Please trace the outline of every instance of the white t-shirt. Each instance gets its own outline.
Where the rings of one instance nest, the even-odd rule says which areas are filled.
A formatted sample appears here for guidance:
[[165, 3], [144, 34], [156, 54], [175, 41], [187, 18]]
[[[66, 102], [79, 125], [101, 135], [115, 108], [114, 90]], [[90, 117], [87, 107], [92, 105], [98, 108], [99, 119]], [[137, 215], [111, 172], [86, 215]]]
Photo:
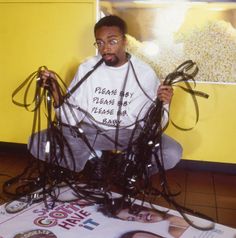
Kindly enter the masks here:
[[[114, 67], [108, 66], [103, 62], [80, 86], [69, 98], [69, 102], [73, 107], [73, 113], [65, 103], [61, 108], [61, 118], [63, 122], [72, 125], [76, 125], [79, 121], [84, 120], [88, 122], [94, 123], [104, 129], [111, 129], [116, 127], [118, 122], [119, 127], [127, 127], [132, 128], [137, 119], [142, 119], [150, 105], [155, 99], [160, 82], [154, 71], [149, 65], [132, 55], [127, 63], [119, 67]], [[100, 56], [96, 56], [81, 64], [69, 88], [70, 91], [81, 79], [87, 72], [91, 70], [94, 66], [101, 58]], [[132, 61], [133, 68], [130, 66]]]

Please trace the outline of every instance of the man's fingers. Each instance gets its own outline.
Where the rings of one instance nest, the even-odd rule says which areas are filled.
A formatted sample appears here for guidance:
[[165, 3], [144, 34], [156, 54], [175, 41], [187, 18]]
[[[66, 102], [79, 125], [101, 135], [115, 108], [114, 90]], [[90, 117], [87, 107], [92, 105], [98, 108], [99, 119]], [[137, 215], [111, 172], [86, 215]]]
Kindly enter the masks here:
[[171, 100], [173, 95], [173, 88], [171, 86], [165, 85], [161, 85], [158, 90], [157, 94], [159, 99], [165, 103], [170, 103]]

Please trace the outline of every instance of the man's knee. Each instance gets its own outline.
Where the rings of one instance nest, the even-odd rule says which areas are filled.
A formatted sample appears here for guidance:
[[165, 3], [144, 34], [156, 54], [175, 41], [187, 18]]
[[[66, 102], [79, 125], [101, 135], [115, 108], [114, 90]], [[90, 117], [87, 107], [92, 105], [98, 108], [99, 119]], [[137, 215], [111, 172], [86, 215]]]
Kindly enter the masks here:
[[161, 151], [159, 151], [159, 157], [162, 158], [161, 161], [164, 168], [166, 170], [170, 169], [176, 166], [179, 161], [181, 160], [182, 156], [183, 149], [181, 145], [177, 141], [165, 134], [162, 135], [161, 147], [162, 147]]
[[176, 166], [180, 161], [182, 157], [183, 149], [181, 145], [177, 142], [175, 140], [175, 143], [170, 147], [169, 147], [167, 156], [166, 157], [164, 160], [164, 168], [167, 169], [165, 170], [170, 169]]

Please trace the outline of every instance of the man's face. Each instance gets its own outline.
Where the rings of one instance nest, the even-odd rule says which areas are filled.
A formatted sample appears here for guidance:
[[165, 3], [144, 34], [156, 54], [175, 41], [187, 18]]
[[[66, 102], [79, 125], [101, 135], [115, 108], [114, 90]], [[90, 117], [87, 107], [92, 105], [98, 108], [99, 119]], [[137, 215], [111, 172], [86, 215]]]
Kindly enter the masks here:
[[137, 214], [133, 214], [129, 213], [129, 209], [122, 209], [116, 216], [121, 219], [123, 220], [132, 221], [136, 221], [146, 223], [151, 223], [158, 222], [162, 220], [163, 220], [163, 218], [160, 214], [155, 211], [149, 210], [142, 210], [138, 213]]
[[105, 63], [109, 66], [117, 67], [122, 65], [127, 61], [126, 56], [125, 48], [126, 42], [124, 35], [123, 35], [118, 27], [114, 26], [103, 26], [97, 30], [95, 34], [96, 42], [97, 47], [99, 52], [104, 60]]
[[131, 237], [134, 238], [161, 238], [159, 235], [151, 234], [144, 232], [139, 232], [135, 234]]

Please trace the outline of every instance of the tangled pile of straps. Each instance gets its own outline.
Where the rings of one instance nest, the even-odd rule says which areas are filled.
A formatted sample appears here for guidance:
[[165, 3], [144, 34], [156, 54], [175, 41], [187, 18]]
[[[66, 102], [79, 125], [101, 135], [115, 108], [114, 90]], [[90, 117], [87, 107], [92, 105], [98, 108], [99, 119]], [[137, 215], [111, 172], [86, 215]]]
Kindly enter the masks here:
[[[56, 156], [54, 156], [54, 161], [50, 163], [46, 163], [39, 160], [32, 159], [22, 173], [6, 181], [3, 186], [4, 193], [10, 196], [12, 200], [5, 205], [7, 212], [12, 213], [18, 212], [33, 203], [44, 201], [46, 207], [51, 207], [58, 201], [66, 202], [78, 199], [84, 199], [90, 202], [98, 203], [107, 214], [114, 215], [125, 205], [129, 205], [130, 211], [138, 199], [144, 207], [144, 203], [149, 203], [152, 208], [158, 210], [153, 204], [158, 204], [158, 199], [163, 198], [176, 210], [181, 214], [185, 221], [195, 228], [202, 230], [211, 230], [214, 226], [214, 222], [210, 217], [192, 210], [176, 202], [176, 196], [181, 193], [180, 189], [176, 192], [172, 192], [169, 187], [162, 159], [162, 153], [158, 156], [155, 152], [157, 148], [162, 151], [161, 144], [161, 137], [167, 126], [162, 129], [161, 122], [164, 111], [163, 103], [157, 98], [151, 105], [147, 112], [143, 121], [143, 127], [138, 139], [128, 145], [127, 150], [118, 152], [104, 151], [100, 159], [80, 174], [58, 166], [60, 161], [56, 161]], [[46, 115], [48, 129], [50, 127], [51, 153], [56, 153], [52, 148], [55, 143], [62, 149], [66, 142], [61, 134], [60, 125], [60, 121], [53, 120], [53, 113], [52, 98], [50, 90], [40, 85], [40, 72], [48, 68], [42, 66], [37, 71], [32, 73], [13, 93], [13, 102], [17, 105], [25, 108], [34, 113], [32, 134], [41, 129], [41, 123], [42, 107]], [[195, 86], [194, 76], [198, 73], [198, 68], [195, 63], [189, 60], [179, 66], [165, 78], [163, 84], [179, 87], [185, 91], [191, 94], [195, 106], [197, 123], [199, 115], [199, 111], [196, 97], [201, 96], [207, 98], [207, 94], [193, 89], [192, 83]], [[65, 94], [64, 103], [66, 103], [70, 96], [89, 76], [102, 62], [101, 60], [92, 70], [88, 72], [82, 80], [68, 93], [66, 86], [61, 78], [54, 72], [59, 83], [61, 92]], [[147, 167], [151, 166], [150, 158], [154, 156], [158, 167], [160, 180], [160, 188], [153, 186]], [[196, 223], [191, 220], [188, 214], [203, 218], [208, 220], [209, 224], [205, 226]], [[72, 198], [62, 198], [60, 191], [65, 187], [70, 188], [73, 194]], [[94, 152], [92, 146], [88, 144], [86, 137], [81, 130], [74, 128], [75, 132], [87, 145]], [[23, 92], [23, 102], [19, 102], [14, 98]], [[20, 201], [21, 205], [16, 207], [12, 206], [16, 201]], [[115, 191], [119, 192], [119, 197], [114, 198], [113, 193]], [[181, 128], [175, 124], [173, 124], [177, 127], [184, 130], [188, 130], [192, 128]], [[32, 94], [32, 88], [34, 88], [33, 98], [29, 99]], [[157, 210], [164, 214], [169, 211]], [[50, 196], [50, 205], [47, 201]], [[57, 138], [56, 143], [54, 138]]]

